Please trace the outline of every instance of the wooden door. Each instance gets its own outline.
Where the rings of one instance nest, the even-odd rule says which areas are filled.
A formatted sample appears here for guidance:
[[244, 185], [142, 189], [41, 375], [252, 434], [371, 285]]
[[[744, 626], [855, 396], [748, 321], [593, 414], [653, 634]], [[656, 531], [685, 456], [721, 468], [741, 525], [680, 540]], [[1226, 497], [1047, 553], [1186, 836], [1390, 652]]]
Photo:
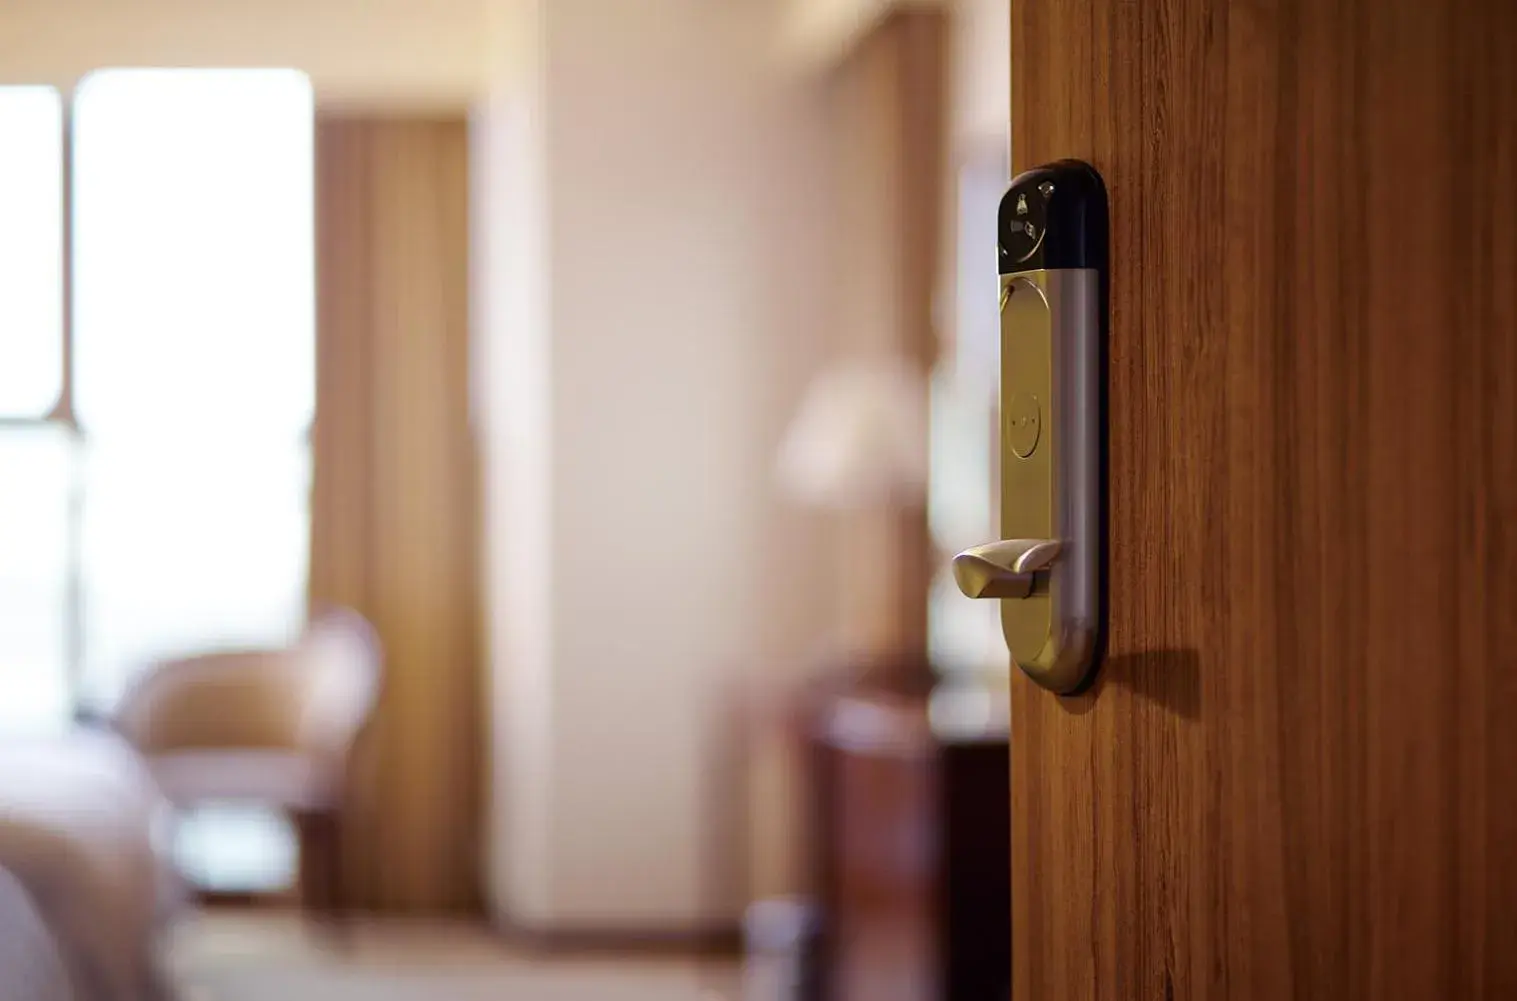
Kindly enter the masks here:
[[1105, 175], [1111, 202], [1109, 652], [1097, 685], [1082, 697], [1056, 699], [1017, 675], [1013, 689], [1013, 957], [1016, 1000], [1517, 998], [1517, 7], [1508, 0], [1164, 0], [1013, 0], [1013, 158], [1017, 171], [1061, 156], [1087, 158]]

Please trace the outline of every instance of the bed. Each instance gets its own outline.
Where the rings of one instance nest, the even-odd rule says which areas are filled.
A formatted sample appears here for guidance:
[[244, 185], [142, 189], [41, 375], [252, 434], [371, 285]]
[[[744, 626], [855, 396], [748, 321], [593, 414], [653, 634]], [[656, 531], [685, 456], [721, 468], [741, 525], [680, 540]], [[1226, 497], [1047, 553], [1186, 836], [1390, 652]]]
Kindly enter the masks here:
[[75, 1001], [72, 984], [56, 940], [23, 886], [7, 871], [0, 869], [0, 981], [7, 1001]]
[[[73, 1001], [162, 1001], [170, 995], [157, 957], [160, 934], [182, 897], [167, 860], [166, 843], [172, 816], [139, 758], [121, 739], [106, 731], [81, 730], [61, 737], [0, 740], [0, 870], [5, 871], [6, 917], [38, 942], [37, 921], [66, 973]], [[0, 925], [0, 940], [11, 937], [9, 926]], [[10, 983], [5, 971], [0, 971], [0, 983]]]

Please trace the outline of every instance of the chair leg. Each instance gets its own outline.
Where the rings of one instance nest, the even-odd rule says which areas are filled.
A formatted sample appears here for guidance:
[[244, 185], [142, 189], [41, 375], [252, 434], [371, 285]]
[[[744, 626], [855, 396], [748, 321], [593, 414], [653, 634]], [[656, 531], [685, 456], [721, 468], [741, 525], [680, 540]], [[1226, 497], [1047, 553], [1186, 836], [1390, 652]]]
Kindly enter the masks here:
[[347, 945], [348, 933], [349, 903], [343, 865], [341, 809], [336, 806], [324, 809], [299, 811], [294, 817], [299, 837], [300, 899], [306, 915], [343, 945]]
[[350, 915], [350, 902], [347, 895], [343, 845], [344, 837], [343, 810], [339, 805], [327, 812], [327, 821], [329, 844], [328, 863], [326, 867], [327, 886], [326, 895], [333, 920], [340, 928], [347, 930]]

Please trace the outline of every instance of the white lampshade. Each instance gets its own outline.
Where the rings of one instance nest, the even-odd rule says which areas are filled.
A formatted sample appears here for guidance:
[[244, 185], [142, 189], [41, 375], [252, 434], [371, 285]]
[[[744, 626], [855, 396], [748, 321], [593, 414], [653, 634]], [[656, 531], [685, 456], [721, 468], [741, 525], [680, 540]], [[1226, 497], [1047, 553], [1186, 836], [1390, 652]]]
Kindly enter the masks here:
[[810, 387], [782, 442], [775, 471], [782, 490], [796, 501], [820, 507], [855, 510], [919, 503], [925, 499], [928, 476], [928, 407], [926, 379], [903, 359], [857, 360], [826, 371]]

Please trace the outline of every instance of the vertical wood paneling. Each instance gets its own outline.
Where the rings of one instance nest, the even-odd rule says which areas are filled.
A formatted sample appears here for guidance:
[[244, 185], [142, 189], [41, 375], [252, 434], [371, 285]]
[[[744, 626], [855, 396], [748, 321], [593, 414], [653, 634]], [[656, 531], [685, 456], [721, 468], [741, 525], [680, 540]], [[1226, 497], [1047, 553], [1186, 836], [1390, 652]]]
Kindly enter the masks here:
[[1111, 623], [1109, 660], [1093, 693], [1060, 701], [1018, 678], [1013, 689], [1014, 994], [1017, 999], [1507, 997], [1517, 991], [1517, 679], [1517, 71], [1517, 17], [1509, 4], [1391, 2], [1014, 0], [1012, 153], [1017, 170], [1066, 155], [1091, 159], [1108, 179], [1113, 213], [1111, 309]]
[[477, 640], [477, 467], [468, 418], [466, 131], [462, 119], [444, 119], [328, 119], [318, 132], [320, 311], [312, 581], [312, 599], [349, 603], [372, 618], [386, 647], [386, 684], [354, 786], [360, 829], [350, 833], [359, 900], [384, 909], [433, 910], [476, 906], [477, 874], [480, 662]]

